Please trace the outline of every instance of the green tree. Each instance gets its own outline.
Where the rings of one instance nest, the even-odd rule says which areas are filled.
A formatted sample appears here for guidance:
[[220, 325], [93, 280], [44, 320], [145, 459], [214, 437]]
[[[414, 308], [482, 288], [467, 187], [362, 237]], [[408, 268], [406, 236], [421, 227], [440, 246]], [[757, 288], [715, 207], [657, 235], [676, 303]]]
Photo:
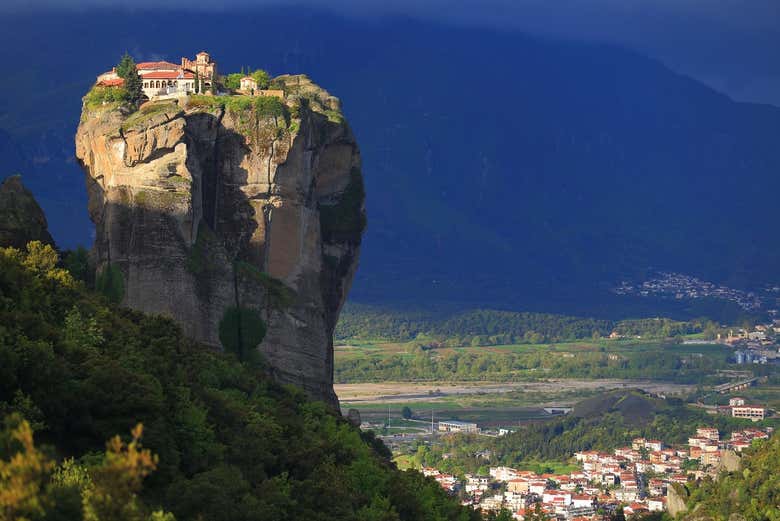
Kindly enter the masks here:
[[237, 356], [240, 361], [249, 361], [256, 348], [266, 335], [266, 325], [258, 311], [241, 307], [230, 307], [226, 311], [219, 325], [219, 338], [224, 348]]
[[269, 86], [270, 80], [270, 76], [265, 70], [259, 69], [251, 73], [250, 75], [257, 83], [259, 89], [265, 89]]
[[65, 252], [62, 262], [63, 267], [70, 272], [73, 277], [86, 283], [90, 284], [94, 282], [94, 273], [90, 266], [88, 252], [83, 246], [78, 246], [77, 250], [72, 250]]
[[40, 241], [33, 241], [27, 244], [27, 254], [24, 261], [24, 265], [35, 271], [44, 274], [52, 272], [60, 260], [57, 253], [50, 245], [41, 243]]
[[0, 440], [12, 447], [8, 459], [0, 459], [0, 521], [9, 521], [24, 520], [43, 515], [46, 504], [46, 499], [43, 495], [43, 485], [53, 466], [52, 462], [34, 446], [32, 429], [28, 423], [17, 417], [7, 423], [6, 430]]
[[92, 485], [86, 489], [84, 497], [84, 521], [142, 521], [145, 517], [142, 505], [138, 497], [144, 478], [156, 469], [158, 458], [148, 450], [141, 447], [140, 440], [143, 430], [142, 424], [138, 424], [132, 431], [132, 440], [128, 443], [123, 442], [119, 436], [115, 436], [107, 444], [103, 463], [91, 472]]
[[413, 412], [410, 407], [406, 406], [405, 405], [402, 409], [402, 417], [405, 419], [411, 419], [413, 416]]
[[224, 79], [224, 86], [229, 89], [234, 90], [238, 90], [240, 87], [240, 80], [244, 77], [244, 73], [232, 73], [227, 75]]
[[126, 51], [116, 68], [117, 75], [124, 80], [124, 88], [131, 103], [138, 104], [144, 97], [142, 80], [137, 71], [137, 66], [132, 57]]
[[107, 264], [97, 276], [95, 289], [109, 299], [113, 303], [120, 303], [124, 295], [124, 278], [120, 269], [116, 266], [112, 264]]
[[94, 353], [104, 341], [104, 337], [102, 331], [94, 317], [84, 318], [77, 307], [73, 306], [68, 312], [65, 318], [64, 331], [64, 341], [71, 349], [88, 353]]

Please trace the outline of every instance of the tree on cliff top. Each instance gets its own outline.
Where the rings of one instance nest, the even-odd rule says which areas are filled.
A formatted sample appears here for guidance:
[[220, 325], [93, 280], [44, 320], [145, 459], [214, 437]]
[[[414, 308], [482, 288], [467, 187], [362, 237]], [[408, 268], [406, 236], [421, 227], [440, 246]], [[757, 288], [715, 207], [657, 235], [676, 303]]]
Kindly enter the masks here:
[[137, 104], [140, 102], [144, 95], [142, 88], [142, 81], [138, 73], [136, 64], [131, 56], [126, 51], [116, 68], [117, 75], [124, 80], [124, 85], [125, 89], [128, 93], [129, 99], [132, 103]]
[[265, 70], [259, 69], [251, 73], [251, 77], [256, 81], [259, 89], [267, 89], [270, 82], [270, 76]]

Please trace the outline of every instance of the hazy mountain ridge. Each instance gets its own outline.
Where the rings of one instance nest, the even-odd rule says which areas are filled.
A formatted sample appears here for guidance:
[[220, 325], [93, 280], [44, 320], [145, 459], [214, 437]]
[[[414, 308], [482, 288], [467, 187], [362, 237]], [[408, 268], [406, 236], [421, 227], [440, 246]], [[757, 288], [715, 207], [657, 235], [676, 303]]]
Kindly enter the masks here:
[[[773, 196], [778, 190], [780, 111], [774, 107], [737, 103], [640, 55], [613, 47], [534, 40], [521, 35], [397, 20], [351, 21], [313, 12], [291, 20], [286, 10], [240, 15], [217, 14], [230, 36], [217, 32], [204, 39], [185, 29], [195, 15], [178, 16], [176, 25], [166, 13], [117, 15], [96, 12], [87, 20], [69, 19], [76, 27], [89, 24], [89, 37], [67, 43], [51, 67], [51, 88], [17, 94], [38, 99], [71, 87], [76, 71], [81, 79], [100, 71], [98, 64], [116, 60], [117, 48], [86, 50], [89, 38], [114, 42], [148, 57], [176, 43], [186, 52], [192, 45], [206, 47], [221, 63], [221, 71], [238, 70], [247, 60], [276, 72], [304, 70], [348, 100], [344, 109], [362, 146], [368, 197], [369, 227], [353, 295], [358, 300], [381, 301], [411, 299], [433, 302], [456, 299], [473, 305], [573, 313], [601, 307], [608, 316], [626, 302], [608, 295], [609, 286], [653, 268], [680, 271], [742, 288], [779, 279], [780, 250], [768, 240], [778, 216]], [[69, 171], [64, 158], [51, 153], [52, 162], [34, 166], [32, 187], [46, 196], [53, 171]], [[2, 56], [31, 69], [43, 59], [30, 44], [29, 54]], [[28, 103], [35, 110], [46, 110], [55, 122], [75, 107]], [[29, 42], [23, 17], [6, 36], [8, 41]], [[69, 197], [83, 197], [79, 185], [56, 181]], [[63, 31], [48, 19], [41, 25], [56, 37]], [[20, 119], [15, 107], [6, 107], [6, 122]], [[85, 231], [61, 230], [73, 240], [88, 235]], [[13, 136], [28, 143], [31, 137]]]

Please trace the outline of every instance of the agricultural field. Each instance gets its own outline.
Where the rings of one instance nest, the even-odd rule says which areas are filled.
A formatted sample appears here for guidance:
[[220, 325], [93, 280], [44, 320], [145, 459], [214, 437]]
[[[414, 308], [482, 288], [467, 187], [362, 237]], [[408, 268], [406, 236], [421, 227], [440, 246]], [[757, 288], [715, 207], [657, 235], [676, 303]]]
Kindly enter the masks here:
[[[459, 347], [437, 347], [431, 350], [442, 356], [455, 353], [475, 354], [494, 353], [500, 354], [509, 353], [525, 354], [534, 353], [554, 353], [569, 354], [586, 352], [633, 353], [662, 351], [680, 354], [699, 354], [717, 358], [728, 357], [733, 350], [721, 344], [687, 344], [657, 340], [627, 339], [615, 340], [602, 339], [593, 341], [580, 341], [553, 343], [492, 345]], [[336, 361], [370, 357], [384, 357], [394, 355], [404, 355], [413, 356], [420, 348], [420, 341], [398, 342], [390, 342], [379, 340], [343, 342], [334, 346]], [[697, 337], [699, 335], [688, 335], [685, 339]]]
[[608, 379], [604, 380], [549, 379], [544, 381], [522, 382], [440, 382], [424, 383], [392, 382], [349, 384], [338, 384], [334, 386], [343, 410], [356, 409], [360, 411], [362, 420], [372, 422], [385, 421], [389, 412], [392, 426], [400, 419], [403, 407], [409, 407], [418, 419], [429, 421], [432, 413], [435, 419], [455, 419], [475, 422], [486, 427], [506, 426], [531, 421], [547, 420], [553, 417], [542, 409], [551, 406], [570, 406], [584, 399], [617, 389], [641, 389], [647, 392], [672, 396], [685, 396], [696, 391], [695, 386], [642, 380]]
[[366, 382], [401, 381], [499, 381], [506, 382], [553, 378], [605, 379], [612, 378], [637, 379], [645, 378], [692, 384], [709, 384], [720, 378], [716, 372], [736, 368], [729, 362], [734, 350], [721, 344], [685, 344], [680, 341], [630, 339], [626, 340], [599, 340], [536, 344], [515, 344], [460, 347], [424, 346], [417, 341], [403, 342], [364, 341], [352, 343], [343, 342], [335, 347], [335, 379], [338, 384]]

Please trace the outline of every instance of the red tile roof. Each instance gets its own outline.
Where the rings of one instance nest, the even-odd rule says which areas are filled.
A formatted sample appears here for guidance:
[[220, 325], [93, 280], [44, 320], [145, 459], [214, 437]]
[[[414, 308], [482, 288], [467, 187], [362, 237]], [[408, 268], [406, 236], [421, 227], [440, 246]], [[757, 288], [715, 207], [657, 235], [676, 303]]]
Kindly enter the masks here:
[[164, 61], [157, 61], [155, 62], [142, 62], [137, 64], [137, 70], [166, 70], [170, 69], [175, 70], [179, 68], [179, 65], [170, 62]]
[[157, 71], [146, 73], [141, 76], [143, 80], [150, 79], [164, 79], [168, 80], [179, 79], [195, 79], [195, 74], [188, 72], [181, 73], [177, 70], [178, 71]]
[[109, 79], [103, 80], [99, 82], [98, 83], [99, 86], [111, 87], [116, 86], [122, 86], [124, 83], [124, 79], [120, 78], [117, 78], [113, 79]]

